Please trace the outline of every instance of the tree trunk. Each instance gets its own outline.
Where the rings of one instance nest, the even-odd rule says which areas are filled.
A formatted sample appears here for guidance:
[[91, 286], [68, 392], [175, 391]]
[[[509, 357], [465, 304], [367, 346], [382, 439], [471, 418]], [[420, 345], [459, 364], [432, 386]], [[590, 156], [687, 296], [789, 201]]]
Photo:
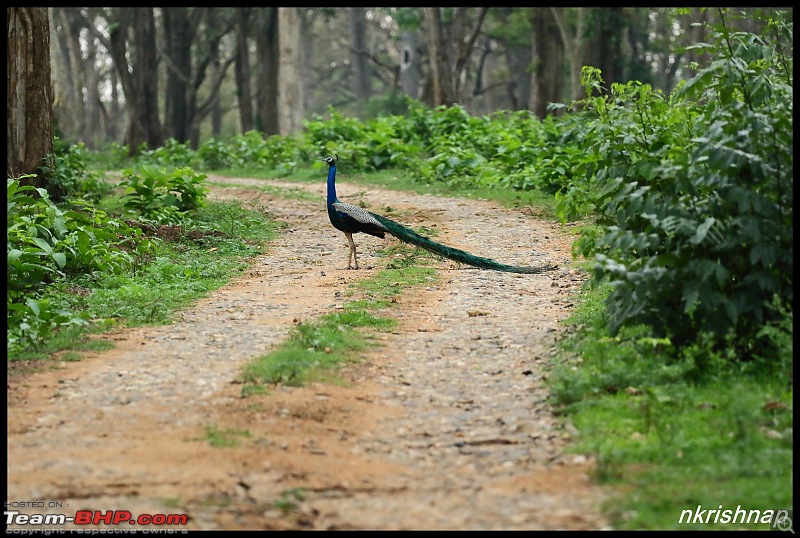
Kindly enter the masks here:
[[534, 65], [533, 80], [533, 89], [530, 108], [538, 118], [544, 118], [548, 113], [547, 107], [550, 102], [562, 102], [563, 84], [564, 50], [563, 43], [559, 37], [559, 30], [552, 11], [547, 8], [532, 8], [530, 13], [533, 33], [533, 61]]
[[50, 32], [47, 8], [18, 8], [8, 7], [7, 15], [7, 176], [18, 177], [25, 174], [35, 174], [35, 177], [24, 179], [21, 183], [46, 188], [53, 199], [57, 200], [66, 194], [64, 188], [50, 183], [40, 168], [51, 158], [53, 150], [52, 102], [53, 98], [50, 59]]
[[450, 61], [445, 40], [445, 34], [441, 20], [440, 7], [422, 8], [427, 28], [427, 37], [429, 54], [430, 74], [432, 85], [432, 98], [434, 106], [444, 105], [449, 106], [456, 102], [452, 89], [452, 74]]
[[166, 47], [167, 53], [164, 59], [166, 63], [166, 92], [165, 125], [166, 135], [184, 144], [189, 138], [189, 115], [187, 98], [192, 69], [191, 62], [192, 40], [192, 33], [189, 8], [177, 7], [163, 8], [164, 33], [166, 40]]
[[53, 71], [53, 85], [54, 89], [53, 102], [54, 116], [58, 118], [57, 127], [61, 137], [71, 140], [79, 139], [79, 131], [76, 127], [83, 116], [81, 111], [83, 100], [78, 98], [75, 79], [77, 70], [73, 61], [75, 55], [71, 48], [70, 29], [66, 12], [67, 8], [50, 8], [51, 48], [51, 55]]
[[612, 83], [621, 82], [622, 76], [622, 60], [621, 47], [626, 25], [620, 6], [610, 8], [587, 8], [591, 10], [590, 16], [593, 22], [591, 34], [587, 45], [584, 49], [584, 53], [582, 65], [594, 66], [600, 69], [606, 90], [610, 89]]
[[114, 141], [118, 140], [121, 130], [121, 126], [125, 124], [124, 118], [126, 112], [121, 102], [120, 94], [118, 89], [119, 81], [116, 71], [112, 71], [109, 75], [109, 81], [111, 88], [111, 99], [108, 108], [108, 116], [106, 124], [108, 140]]
[[86, 56], [83, 61], [85, 78], [85, 127], [82, 138], [87, 148], [93, 150], [97, 150], [102, 143], [102, 131], [100, 128], [102, 124], [101, 115], [101, 102], [99, 86], [99, 75], [96, 68], [96, 54], [97, 54], [94, 36], [88, 35], [85, 42], [86, 48]]
[[350, 8], [350, 16], [352, 32], [352, 38], [350, 55], [350, 59], [353, 70], [353, 89], [357, 103], [363, 106], [366, 101], [371, 95], [372, 91], [371, 76], [371, 67], [368, 56], [366, 32], [366, 8], [362, 7]]
[[235, 68], [235, 74], [241, 131], [245, 132], [253, 130], [252, 96], [251, 90], [248, 42], [248, 20], [252, 12], [250, 8], [241, 8], [237, 8], [238, 16], [237, 49]]
[[128, 129], [124, 142], [129, 145], [131, 154], [136, 154], [142, 145], [152, 148], [160, 147], [164, 142], [158, 112], [158, 84], [155, 39], [155, 26], [152, 8], [113, 8], [114, 16], [109, 19], [110, 50], [122, 84], [129, 113]]
[[403, 92], [413, 99], [417, 99], [419, 92], [419, 62], [417, 52], [417, 32], [410, 30], [401, 30], [401, 48], [400, 85]]
[[506, 46], [506, 59], [508, 67], [510, 71], [510, 83], [512, 84], [511, 99], [512, 109], [518, 110], [523, 109], [528, 109], [531, 102], [532, 94], [532, 75], [530, 71], [531, 64], [533, 63], [533, 52], [530, 46], [525, 47], [517, 46]]
[[258, 128], [266, 135], [278, 134], [279, 130], [278, 99], [278, 68], [279, 64], [278, 29], [278, 7], [257, 10], [262, 14], [262, 26], [255, 32], [256, 36], [257, 53], [259, 57], [258, 84], [256, 94], [258, 105], [258, 119], [260, 124]]
[[581, 60], [583, 56], [585, 47], [584, 35], [586, 24], [586, 8], [571, 8], [576, 10], [576, 22], [573, 28], [569, 28], [564, 13], [564, 8], [558, 8], [550, 7], [553, 18], [559, 30], [564, 49], [569, 60], [569, 78], [570, 82], [569, 95], [570, 100], [578, 100], [586, 96], [580, 85], [580, 74], [582, 67]]
[[278, 106], [279, 114], [279, 134], [285, 136], [298, 132], [302, 127], [302, 122], [305, 114], [303, 88], [300, 69], [301, 65], [301, 38], [300, 25], [301, 17], [296, 8], [278, 8], [280, 62]]
[[434, 106], [444, 105], [449, 106], [460, 101], [460, 89], [464, 81], [463, 76], [488, 8], [480, 8], [478, 15], [471, 32], [467, 33], [466, 12], [467, 8], [453, 8], [452, 22], [450, 26], [450, 31], [444, 26], [441, 16], [441, 8], [421, 8], [427, 28], [429, 55]]

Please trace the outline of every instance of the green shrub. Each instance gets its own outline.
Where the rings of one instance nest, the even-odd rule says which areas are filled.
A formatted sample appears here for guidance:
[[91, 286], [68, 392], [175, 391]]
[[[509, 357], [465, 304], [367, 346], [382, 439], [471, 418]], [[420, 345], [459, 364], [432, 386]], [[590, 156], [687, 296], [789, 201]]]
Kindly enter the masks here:
[[141, 148], [138, 162], [142, 165], [147, 165], [155, 167], [170, 168], [187, 167], [196, 168], [200, 168], [202, 164], [196, 152], [187, 145], [172, 138], [170, 138], [165, 141], [163, 146], [153, 149]]
[[[581, 253], [596, 258], [595, 280], [609, 279], [613, 287], [608, 303], [609, 327], [613, 334], [622, 326], [643, 323], [680, 348], [696, 341], [702, 333], [708, 333], [720, 348], [732, 343], [739, 358], [752, 358], [757, 350], [778, 349], [760, 328], [783, 317], [774, 300], [792, 310], [792, 191], [793, 187], [792, 124], [791, 58], [782, 57], [779, 44], [769, 39], [789, 30], [778, 23], [763, 39], [746, 33], [733, 34], [723, 29], [715, 34], [716, 44], [702, 46], [719, 57], [675, 92], [670, 104], [642, 84], [613, 85], [609, 97], [589, 97], [585, 103], [598, 115], [597, 136], [586, 151], [596, 161], [595, 187], [579, 197], [596, 214], [606, 233], [580, 242]], [[587, 94], [600, 79], [587, 72]]]
[[8, 347], [33, 345], [58, 326], [83, 323], [84, 317], [72, 313], [67, 306], [43, 295], [47, 285], [81, 273], [116, 273], [132, 266], [138, 258], [149, 255], [154, 249], [153, 243], [144, 238], [140, 229], [131, 227], [82, 201], [74, 200], [62, 206], [54, 205], [45, 189], [19, 185], [19, 178], [8, 178], [7, 187], [7, 271]]
[[144, 166], [137, 173], [131, 169], [123, 170], [123, 178], [120, 184], [126, 189], [126, 198], [125, 207], [150, 220], [163, 223], [175, 224], [181, 217], [177, 212], [187, 212], [199, 208], [204, 202], [207, 190], [204, 184], [205, 175], [196, 173], [192, 169], [184, 167], [170, 171]]

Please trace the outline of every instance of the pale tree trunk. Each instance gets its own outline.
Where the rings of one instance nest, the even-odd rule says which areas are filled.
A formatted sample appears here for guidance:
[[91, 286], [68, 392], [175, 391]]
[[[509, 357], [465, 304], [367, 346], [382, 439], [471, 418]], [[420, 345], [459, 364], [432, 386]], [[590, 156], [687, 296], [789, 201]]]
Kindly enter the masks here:
[[453, 79], [450, 60], [448, 54], [441, 18], [440, 7], [422, 8], [427, 28], [427, 33], [432, 91], [433, 106], [445, 105], [450, 106], [456, 102], [453, 86]]
[[86, 58], [84, 58], [85, 88], [86, 89], [85, 112], [85, 127], [82, 138], [88, 149], [97, 150], [102, 142], [101, 117], [101, 101], [99, 87], [99, 75], [95, 67], [96, 53], [97, 55], [95, 40], [94, 36], [89, 35], [86, 40]]
[[534, 65], [533, 80], [533, 89], [530, 108], [538, 118], [543, 118], [549, 113], [547, 109], [548, 104], [552, 102], [561, 102], [563, 90], [564, 47], [562, 42], [559, 38], [559, 31], [552, 10], [545, 8], [532, 8], [530, 12], [533, 35], [533, 61]]
[[248, 30], [249, 26], [248, 21], [253, 11], [249, 8], [245, 8], [239, 7], [238, 13], [237, 50], [235, 66], [235, 74], [241, 131], [245, 132], [253, 130], [252, 94], [251, 91], [248, 43]]
[[278, 72], [279, 62], [278, 33], [278, 7], [271, 7], [258, 10], [261, 17], [261, 23], [255, 33], [258, 58], [258, 84], [256, 92], [259, 129], [266, 135], [278, 134], [279, 130], [278, 99]]
[[122, 105], [119, 89], [119, 79], [115, 70], [109, 74], [111, 89], [111, 99], [108, 106], [108, 116], [106, 124], [108, 140], [115, 141], [120, 137], [121, 127], [124, 123], [124, 117], [125, 111]]
[[296, 8], [278, 8], [279, 40], [280, 59], [278, 107], [279, 113], [279, 135], [286, 136], [298, 132], [302, 127], [302, 122], [305, 114], [303, 88], [301, 77], [301, 31], [300, 27], [301, 17]]
[[400, 85], [403, 92], [413, 99], [417, 99], [419, 90], [419, 61], [417, 55], [417, 32], [409, 30], [401, 30], [401, 54], [400, 77]]
[[70, 31], [68, 19], [65, 12], [66, 8], [49, 8], [51, 35], [51, 54], [54, 84], [53, 107], [55, 116], [59, 121], [59, 128], [64, 136], [71, 140], [79, 138], [79, 131], [77, 127], [82, 117], [82, 99], [78, 99], [75, 79], [77, 70], [73, 60], [75, 55], [71, 48]]
[[472, 29], [468, 34], [466, 19], [466, 8], [453, 8], [452, 22], [449, 26], [449, 30], [444, 26], [441, 16], [441, 8], [422, 8], [424, 20], [427, 28], [427, 38], [431, 71], [432, 94], [434, 106], [444, 105], [449, 106], [459, 102], [461, 97], [461, 90], [466, 66], [470, 58], [475, 41], [479, 33], [488, 8], [480, 8], [477, 19]]
[[580, 86], [580, 74], [582, 67], [581, 63], [584, 53], [584, 35], [586, 23], [586, 13], [585, 8], [571, 8], [577, 10], [576, 15], [576, 24], [573, 29], [569, 29], [563, 13], [564, 8], [554, 8], [545, 8], [551, 10], [569, 61], [569, 71], [570, 89], [569, 96], [570, 100], [578, 100], [585, 96]]
[[371, 67], [368, 56], [366, 32], [366, 8], [360, 7], [350, 8], [349, 7], [352, 33], [352, 38], [350, 55], [350, 59], [353, 70], [353, 89], [357, 103], [363, 106], [366, 101], [371, 95], [372, 91], [371, 76]]
[[47, 8], [8, 8], [7, 15], [7, 176], [18, 177], [25, 174], [34, 174], [35, 177], [25, 179], [21, 183], [46, 188], [54, 200], [66, 195], [65, 188], [48, 183], [48, 178], [41, 172], [41, 167], [48, 162], [53, 151], [52, 102], [53, 98], [50, 56], [50, 32]]

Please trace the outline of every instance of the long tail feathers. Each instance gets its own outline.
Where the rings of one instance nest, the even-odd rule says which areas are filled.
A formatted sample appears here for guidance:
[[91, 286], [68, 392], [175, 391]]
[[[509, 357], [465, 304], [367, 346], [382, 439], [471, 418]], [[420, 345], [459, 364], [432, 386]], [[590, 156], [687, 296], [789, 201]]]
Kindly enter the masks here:
[[526, 267], [503, 264], [489, 258], [476, 256], [464, 251], [435, 242], [392, 220], [373, 213], [371, 213], [385, 228], [387, 232], [403, 242], [411, 244], [447, 258], [461, 263], [480, 268], [504, 272], [528, 274], [542, 273], [557, 268], [550, 264], [540, 267]]

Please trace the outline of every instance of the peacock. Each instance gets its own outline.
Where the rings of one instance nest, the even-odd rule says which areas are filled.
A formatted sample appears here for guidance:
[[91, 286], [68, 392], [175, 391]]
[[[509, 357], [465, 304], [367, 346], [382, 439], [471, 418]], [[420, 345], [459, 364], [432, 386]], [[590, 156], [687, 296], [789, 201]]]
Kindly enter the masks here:
[[327, 210], [330, 221], [333, 226], [344, 233], [349, 244], [348, 269], [359, 269], [353, 234], [361, 232], [383, 239], [387, 233], [406, 243], [414, 245], [455, 261], [475, 267], [503, 272], [531, 274], [544, 272], [556, 268], [550, 265], [535, 268], [503, 264], [488, 258], [476, 256], [465, 251], [450, 247], [431, 240], [394, 221], [354, 205], [341, 202], [337, 197], [335, 183], [337, 155], [335, 159], [329, 156], [324, 159], [329, 167], [327, 183]]

